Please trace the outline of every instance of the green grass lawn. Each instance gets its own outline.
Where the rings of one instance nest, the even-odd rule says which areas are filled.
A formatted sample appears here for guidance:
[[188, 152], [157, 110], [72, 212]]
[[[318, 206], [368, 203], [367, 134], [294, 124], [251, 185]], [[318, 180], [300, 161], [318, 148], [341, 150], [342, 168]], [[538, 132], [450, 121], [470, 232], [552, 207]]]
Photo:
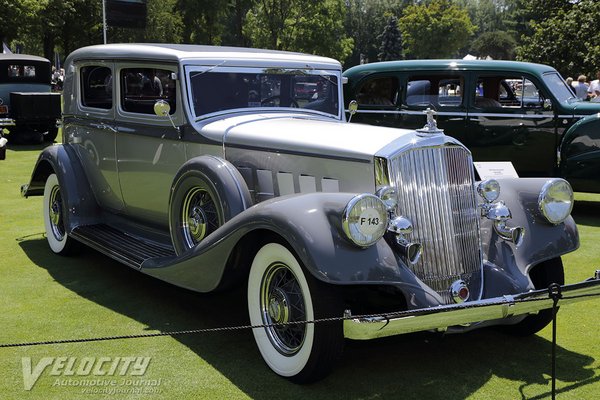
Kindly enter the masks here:
[[[85, 398], [130, 399], [339, 399], [550, 399], [551, 331], [549, 326], [537, 335], [527, 338], [513, 338], [491, 330], [445, 336], [419, 334], [366, 342], [348, 342], [340, 366], [326, 379], [310, 386], [298, 386], [276, 376], [264, 365], [249, 330], [233, 332], [0, 349], [0, 399], [80, 399]], [[42, 146], [9, 147], [6, 160], [0, 162], [0, 343], [121, 335], [244, 324], [248, 323], [242, 291], [213, 295], [200, 295], [177, 288], [145, 276], [91, 250], [70, 258], [53, 255], [46, 244], [41, 215], [41, 197], [20, 198], [20, 184], [26, 183]], [[561, 308], [558, 321], [557, 384], [559, 399], [595, 399], [600, 394], [600, 299]], [[82, 387], [61, 385], [69, 382], [66, 375], [54, 375], [48, 367], [31, 390], [24, 390], [22, 358], [31, 358], [33, 366], [44, 357], [110, 358], [121, 357], [152, 357], [143, 379], [154, 382], [154, 386], [139, 387], [147, 393], [85, 394]], [[570, 283], [586, 279], [600, 264], [597, 244], [600, 240], [600, 195], [578, 194], [574, 216], [580, 228], [581, 249], [565, 257], [566, 279]], [[119, 389], [137, 389], [126, 381]]]

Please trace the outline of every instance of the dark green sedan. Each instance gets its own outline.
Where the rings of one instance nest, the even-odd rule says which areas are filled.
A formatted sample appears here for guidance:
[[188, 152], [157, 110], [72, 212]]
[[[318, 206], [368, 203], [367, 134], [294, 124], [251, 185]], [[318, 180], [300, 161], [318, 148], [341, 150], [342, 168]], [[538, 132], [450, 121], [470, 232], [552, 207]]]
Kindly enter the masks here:
[[479, 60], [412, 60], [372, 63], [353, 67], [343, 73], [348, 80], [344, 89], [346, 109], [351, 101], [358, 102], [358, 112], [351, 117], [351, 121], [378, 125], [418, 129], [425, 124], [426, 117], [423, 111], [430, 107], [437, 112], [438, 125], [446, 134], [456, 137], [472, 151], [474, 161], [511, 161], [520, 176], [558, 176], [566, 178], [577, 191], [600, 192], [600, 103], [579, 101], [558, 72], [550, 66], [523, 62]]

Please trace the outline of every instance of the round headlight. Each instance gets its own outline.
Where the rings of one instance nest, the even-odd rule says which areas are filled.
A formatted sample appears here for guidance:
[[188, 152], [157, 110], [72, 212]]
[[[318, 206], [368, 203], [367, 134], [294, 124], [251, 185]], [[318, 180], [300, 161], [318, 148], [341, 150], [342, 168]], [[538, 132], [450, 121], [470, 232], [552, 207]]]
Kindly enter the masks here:
[[573, 192], [569, 183], [562, 179], [551, 179], [543, 187], [540, 193], [538, 202], [540, 211], [549, 222], [553, 224], [559, 224], [565, 220], [571, 213], [573, 206]]
[[500, 192], [500, 185], [498, 181], [494, 179], [490, 179], [483, 181], [478, 185], [477, 190], [480, 196], [485, 199], [485, 201], [489, 203], [493, 202], [499, 198]]
[[342, 219], [342, 224], [344, 232], [351, 242], [361, 247], [367, 247], [375, 243], [383, 236], [386, 231], [388, 223], [388, 216], [386, 206], [381, 199], [376, 196], [369, 194], [362, 194], [351, 199], [345, 208]]

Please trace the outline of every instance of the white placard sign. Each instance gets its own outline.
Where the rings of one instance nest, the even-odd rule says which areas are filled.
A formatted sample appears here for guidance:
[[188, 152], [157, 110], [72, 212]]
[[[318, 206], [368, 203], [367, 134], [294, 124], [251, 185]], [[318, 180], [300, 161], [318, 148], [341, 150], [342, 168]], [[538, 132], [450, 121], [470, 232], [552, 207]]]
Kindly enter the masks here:
[[494, 178], [496, 179], [501, 178], [518, 178], [518, 175], [514, 167], [511, 162], [474, 162], [474, 165], [479, 176], [482, 180]]

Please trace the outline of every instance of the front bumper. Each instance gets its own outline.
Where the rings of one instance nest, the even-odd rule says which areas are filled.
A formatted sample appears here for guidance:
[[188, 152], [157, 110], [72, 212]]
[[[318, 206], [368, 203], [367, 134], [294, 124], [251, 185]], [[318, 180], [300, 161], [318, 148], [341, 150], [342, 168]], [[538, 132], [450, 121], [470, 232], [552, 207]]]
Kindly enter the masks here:
[[[344, 321], [344, 336], [349, 339], [364, 340], [422, 331], [435, 330], [443, 330], [453, 326], [466, 325], [478, 322], [496, 320], [526, 314], [532, 314], [544, 309], [552, 308], [554, 301], [548, 289], [547, 289], [457, 304], [399, 312], [373, 316], [364, 316], [353, 318], [349, 316]], [[600, 296], [600, 271], [596, 271], [596, 276], [586, 281], [574, 284], [560, 286], [559, 292], [561, 297], [557, 304], [560, 306], [580, 301], [592, 299], [596, 296]]]

